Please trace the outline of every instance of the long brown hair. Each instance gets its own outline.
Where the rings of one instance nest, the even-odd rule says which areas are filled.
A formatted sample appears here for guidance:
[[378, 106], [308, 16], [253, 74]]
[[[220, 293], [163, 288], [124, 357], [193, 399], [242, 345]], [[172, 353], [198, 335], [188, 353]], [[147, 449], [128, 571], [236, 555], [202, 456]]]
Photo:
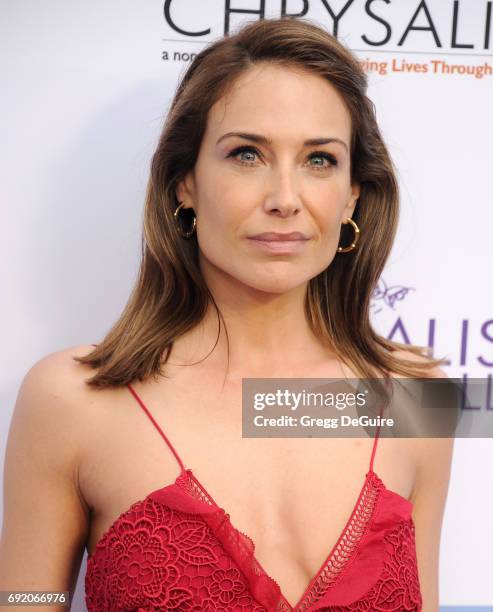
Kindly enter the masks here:
[[[363, 378], [389, 378], [389, 372], [415, 377], [426, 377], [430, 369], [446, 361], [427, 356], [427, 348], [387, 340], [373, 330], [370, 321], [370, 300], [390, 252], [396, 231], [399, 211], [398, 186], [392, 162], [377, 125], [374, 105], [367, 96], [367, 78], [356, 57], [326, 31], [307, 20], [285, 17], [248, 23], [236, 33], [210, 44], [195, 57], [178, 86], [152, 160], [144, 211], [141, 264], [136, 284], [120, 317], [95, 349], [85, 356], [73, 358], [97, 370], [86, 382], [95, 387], [116, 386], [162, 374], [162, 367], [169, 357], [174, 340], [200, 323], [210, 302], [214, 305], [220, 325], [224, 320], [202, 276], [198, 263], [198, 245], [196, 237], [185, 239], [178, 233], [173, 214], [178, 204], [175, 192], [178, 183], [194, 167], [205, 130], [209, 110], [241, 74], [258, 62], [271, 62], [288, 67], [304, 69], [329, 81], [343, 97], [351, 117], [351, 182], [361, 184], [361, 192], [353, 217], [362, 232], [356, 250], [337, 254], [329, 266], [309, 282], [305, 299], [305, 314], [314, 334], [334, 350], [339, 358]], [[407, 360], [393, 356], [392, 351], [406, 349], [426, 359]]]

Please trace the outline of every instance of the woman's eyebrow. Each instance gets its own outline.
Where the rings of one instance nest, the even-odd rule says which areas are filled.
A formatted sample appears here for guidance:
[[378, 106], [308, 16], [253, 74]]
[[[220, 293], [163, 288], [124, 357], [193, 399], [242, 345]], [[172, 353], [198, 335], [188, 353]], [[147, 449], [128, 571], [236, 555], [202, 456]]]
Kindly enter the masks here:
[[[251, 133], [232, 131], [234, 132], [228, 132], [223, 135], [217, 140], [217, 144], [227, 137], [234, 136], [255, 142], [260, 144], [271, 145], [272, 141], [264, 136]], [[334, 137], [319, 138], [316, 138], [305, 140], [303, 144], [305, 146], [310, 146], [328, 144], [334, 142], [342, 144], [347, 150], [348, 148], [347, 144], [341, 139]]]

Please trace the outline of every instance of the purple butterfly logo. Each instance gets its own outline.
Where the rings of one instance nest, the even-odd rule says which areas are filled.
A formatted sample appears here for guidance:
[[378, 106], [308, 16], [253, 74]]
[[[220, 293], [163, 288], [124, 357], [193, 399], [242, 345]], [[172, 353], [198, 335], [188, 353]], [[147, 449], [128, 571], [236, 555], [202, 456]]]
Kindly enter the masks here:
[[380, 312], [383, 308], [382, 303], [385, 304], [393, 310], [395, 310], [395, 305], [397, 301], [402, 301], [410, 291], [415, 290], [413, 287], [407, 287], [399, 285], [395, 285], [388, 287], [382, 277], [380, 279], [371, 296], [371, 299], [380, 302], [378, 303], [372, 303], [370, 307], [372, 308], [374, 313]]

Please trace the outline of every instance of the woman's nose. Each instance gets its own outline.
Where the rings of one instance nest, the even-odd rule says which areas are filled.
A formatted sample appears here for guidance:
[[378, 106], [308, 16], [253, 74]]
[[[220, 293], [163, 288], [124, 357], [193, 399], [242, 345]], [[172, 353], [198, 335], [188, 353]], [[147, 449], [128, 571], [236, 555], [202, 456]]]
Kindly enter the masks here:
[[268, 181], [268, 186], [264, 204], [266, 212], [284, 217], [299, 213], [302, 208], [302, 203], [299, 190], [299, 183], [292, 170], [286, 168], [273, 171]]

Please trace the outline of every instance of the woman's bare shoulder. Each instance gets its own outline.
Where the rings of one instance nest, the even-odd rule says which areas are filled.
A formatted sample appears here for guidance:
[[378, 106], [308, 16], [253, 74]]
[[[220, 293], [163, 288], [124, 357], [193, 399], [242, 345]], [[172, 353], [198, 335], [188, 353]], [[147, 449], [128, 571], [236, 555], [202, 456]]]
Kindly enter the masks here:
[[90, 369], [76, 361], [73, 357], [81, 357], [87, 354], [93, 350], [93, 346], [89, 344], [84, 344], [64, 348], [47, 354], [36, 361], [29, 369], [25, 377], [29, 382], [34, 381], [40, 383], [44, 382], [59, 385], [66, 383], [68, 387], [72, 386], [74, 382], [81, 383], [83, 377], [90, 375]]
[[[427, 486], [435, 486], [437, 481], [441, 481], [442, 485], [446, 487], [448, 483], [452, 457], [454, 438], [450, 437], [434, 438], [418, 437], [410, 440], [417, 469], [417, 477], [418, 483], [423, 489]], [[425, 355], [421, 355], [409, 350], [401, 350], [393, 351], [393, 356], [418, 363], [424, 363], [429, 360]], [[427, 378], [448, 378], [447, 374], [442, 367], [434, 366], [427, 371]], [[407, 378], [399, 374], [394, 376]]]
[[78, 345], [64, 348], [45, 355], [36, 361], [29, 369], [24, 377], [23, 384], [27, 383], [38, 386], [42, 389], [52, 389], [59, 392], [63, 389], [69, 393], [87, 390], [88, 386], [84, 382], [91, 374], [90, 368], [76, 361], [73, 357], [81, 357], [88, 354], [93, 349], [92, 345]]
[[[39, 359], [28, 369], [20, 384], [9, 429], [5, 455], [4, 482], [4, 521], [0, 543], [0, 571], [5, 587], [21, 586], [27, 574], [32, 585], [57, 584], [64, 590], [75, 581], [75, 575], [88, 531], [89, 509], [78, 487], [78, 472], [85, 443], [91, 430], [89, 421], [82, 407], [91, 400], [83, 383], [88, 374], [86, 367], [73, 360], [73, 355], [82, 355], [90, 347], [78, 346], [54, 352]], [[37, 544], [26, 554], [25, 542]], [[33, 512], [33, 498], [37, 504]]]
[[[73, 431], [69, 438], [75, 437], [84, 414], [82, 407], [91, 405], [95, 400], [97, 392], [90, 388], [85, 382], [91, 375], [91, 369], [76, 361], [73, 356], [82, 356], [92, 349], [92, 345], [78, 345], [59, 350], [45, 355], [32, 364], [21, 381], [15, 406], [13, 418], [20, 424], [28, 422], [33, 426], [39, 427], [48, 436], [61, 435], [63, 431], [68, 432]], [[60, 443], [64, 442], [60, 437]]]

